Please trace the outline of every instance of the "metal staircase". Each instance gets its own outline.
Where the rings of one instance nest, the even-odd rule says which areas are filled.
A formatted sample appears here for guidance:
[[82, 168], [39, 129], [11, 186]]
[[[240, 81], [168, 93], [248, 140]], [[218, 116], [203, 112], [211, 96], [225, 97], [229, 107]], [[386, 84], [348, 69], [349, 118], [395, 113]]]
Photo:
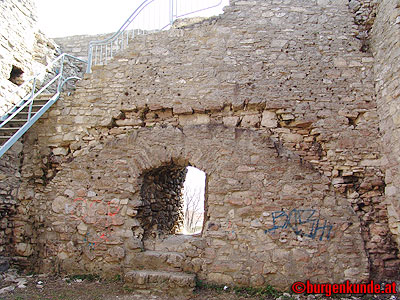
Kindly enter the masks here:
[[[13, 108], [0, 118], [0, 157], [43, 115], [59, 98], [64, 85], [70, 80], [78, 80], [82, 78], [75, 76], [69, 76], [65, 70], [64, 65], [67, 58], [85, 63], [85, 61], [67, 54], [62, 54], [46, 67], [46, 69], [29, 79], [13, 93], [17, 94], [28, 89], [29, 93], [18, 102]], [[55, 75], [46, 83], [38, 89], [37, 84], [41, 81], [38, 79], [45, 77], [45, 75], [52, 74], [48, 71], [55, 72]]]
[[[228, 0], [204, 0], [200, 1], [192, 0], [144, 0], [136, 9], [116, 33], [112, 34], [109, 38], [99, 41], [91, 41], [89, 44], [88, 57], [88, 61], [86, 61], [65, 53], [59, 56], [40, 73], [27, 80], [11, 95], [20, 99], [17, 104], [0, 119], [0, 159], [4, 154], [59, 98], [63, 88], [64, 84], [71, 80], [78, 80], [82, 78], [75, 75], [70, 76], [65, 70], [64, 65], [67, 59], [76, 61], [87, 64], [86, 72], [90, 73], [93, 65], [105, 65], [118, 52], [128, 47], [129, 41], [137, 35], [146, 34], [170, 28], [175, 20], [205, 11], [214, 8], [219, 7]], [[40, 79], [53, 73], [52, 78], [45, 84], [38, 87]], [[23, 97], [17, 97], [23, 92], [28, 93]]]

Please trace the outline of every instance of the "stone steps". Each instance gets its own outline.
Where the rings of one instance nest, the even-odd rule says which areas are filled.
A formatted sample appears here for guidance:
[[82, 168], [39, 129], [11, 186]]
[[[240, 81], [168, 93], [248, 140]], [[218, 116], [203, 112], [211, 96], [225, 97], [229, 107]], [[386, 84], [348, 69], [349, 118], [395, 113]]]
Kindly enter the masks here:
[[125, 260], [125, 264], [126, 269], [131, 270], [125, 273], [125, 282], [126, 287], [141, 290], [149, 290], [166, 293], [176, 296], [177, 295], [189, 295], [194, 291], [196, 274], [189, 274], [184, 272], [186, 256], [184, 253], [176, 251], [170, 251], [165, 248], [159, 251], [157, 250], [148, 250], [141, 252], [131, 253], [126, 256]]
[[141, 290], [146, 290], [150, 289], [154, 291], [165, 293], [175, 296], [188, 295], [192, 294], [195, 287], [195, 274], [188, 274], [180, 272], [155, 271], [153, 270], [137, 270], [135, 271], [130, 271], [125, 274], [125, 282], [124, 287], [129, 288]]
[[183, 271], [183, 264], [185, 260], [185, 255], [181, 253], [175, 252], [151, 251], [145, 251], [143, 252], [128, 254], [125, 260], [125, 265], [129, 268], [136, 270], [143, 270], [145, 269], [149, 270], [172, 271]]
[[194, 241], [197, 241], [201, 239], [200, 237], [191, 235], [174, 235], [161, 239], [151, 240], [145, 241], [145, 249], [150, 250], [158, 251], [179, 252], [179, 253], [184, 252], [186, 246]]

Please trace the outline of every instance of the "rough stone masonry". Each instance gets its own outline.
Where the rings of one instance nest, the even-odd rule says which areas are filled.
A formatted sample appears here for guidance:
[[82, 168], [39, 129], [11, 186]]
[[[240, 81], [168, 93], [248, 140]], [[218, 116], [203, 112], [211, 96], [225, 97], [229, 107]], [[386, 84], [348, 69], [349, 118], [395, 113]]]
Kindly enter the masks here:
[[400, 89], [399, 69], [400, 67], [400, 1], [393, 1], [385, 0], [379, 5], [376, 19], [372, 31], [372, 49], [375, 59], [374, 67], [378, 110], [380, 121], [380, 130], [382, 133], [382, 149], [386, 158], [385, 173], [385, 181], [386, 185], [385, 192], [388, 209], [390, 229], [395, 236], [398, 245], [400, 245], [400, 200], [399, 196], [400, 178], [400, 164], [399, 157], [400, 141], [399, 137], [400, 113], [399, 107]]
[[[1, 1], [0, 10], [1, 25], [0, 28], [0, 116], [2, 116], [20, 100], [19, 96], [25, 96], [26, 89], [22, 89], [18, 94], [12, 94], [18, 89], [21, 84], [34, 74], [44, 69], [47, 64], [55, 57], [57, 50], [56, 44], [41, 33], [38, 28], [37, 19], [34, 1], [28, 0], [15, 1], [7, 0]], [[17, 142], [0, 160], [0, 214], [1, 218], [0, 245], [0, 254], [10, 254], [13, 248], [12, 236], [13, 224], [11, 216], [17, 212], [15, 208], [20, 178], [20, 165], [23, 147], [21, 142]]]
[[360, 32], [347, 1], [313, 0], [283, 0], [245, 1], [233, 0], [223, 15], [188, 26], [137, 38], [127, 49], [106, 66], [98, 66], [79, 83], [73, 95], [64, 97], [24, 137], [21, 184], [16, 197], [18, 202], [13, 231], [14, 261], [30, 266], [41, 272], [96, 273], [106, 276], [125, 273], [132, 269], [143, 250], [148, 250], [161, 239], [173, 233], [180, 219], [179, 196], [184, 168], [191, 164], [207, 173], [206, 212], [202, 235], [178, 246], [185, 255], [184, 270], [210, 282], [241, 285], [261, 286], [266, 283], [285, 289], [295, 281], [340, 282], [347, 279], [358, 282], [373, 278], [380, 280], [397, 276], [399, 267], [398, 250], [388, 224], [388, 212], [385, 201], [388, 157], [382, 151], [379, 132], [382, 117], [375, 92], [374, 59], [357, 36]]

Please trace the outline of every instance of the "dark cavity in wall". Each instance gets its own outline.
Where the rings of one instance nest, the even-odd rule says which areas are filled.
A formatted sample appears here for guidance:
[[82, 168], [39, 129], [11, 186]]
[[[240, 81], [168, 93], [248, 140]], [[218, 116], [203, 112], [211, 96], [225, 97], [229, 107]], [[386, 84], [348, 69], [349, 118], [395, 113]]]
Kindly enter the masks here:
[[23, 79], [23, 73], [24, 73], [22, 69], [13, 65], [10, 75], [10, 76], [8, 80], [15, 84], [19, 86], [24, 82]]
[[143, 180], [140, 193], [143, 203], [138, 212], [138, 217], [144, 230], [144, 239], [154, 238], [177, 233], [181, 227], [184, 219], [183, 206], [182, 190], [187, 171], [186, 166], [179, 166], [172, 163], [149, 171], [142, 175]]

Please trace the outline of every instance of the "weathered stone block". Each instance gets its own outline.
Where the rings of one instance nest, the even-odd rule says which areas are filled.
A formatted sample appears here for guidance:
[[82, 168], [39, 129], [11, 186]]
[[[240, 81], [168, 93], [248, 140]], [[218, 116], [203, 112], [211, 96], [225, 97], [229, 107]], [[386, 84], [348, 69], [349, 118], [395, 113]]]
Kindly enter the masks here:
[[52, 203], [52, 210], [56, 213], [60, 213], [64, 212], [65, 207], [68, 202], [68, 199], [62, 196], [59, 196], [55, 198]]
[[220, 273], [210, 273], [207, 275], [207, 279], [211, 282], [218, 284], [232, 284], [233, 282], [233, 280], [231, 276]]
[[209, 115], [206, 115], [194, 114], [192, 115], [179, 115], [179, 124], [183, 126], [200, 125], [210, 124], [210, 119]]
[[262, 115], [262, 119], [261, 124], [262, 127], [273, 128], [277, 127], [277, 120], [275, 112], [271, 111], [264, 111]]
[[242, 117], [241, 124], [242, 127], [256, 127], [256, 126], [260, 121], [260, 117], [257, 115], [246, 115]]
[[68, 150], [67, 148], [59, 147], [60, 148], [56, 148], [52, 150], [53, 154], [56, 155], [60, 155], [64, 156], [68, 154]]
[[30, 256], [33, 252], [32, 246], [30, 244], [24, 243], [18, 243], [16, 246], [15, 250], [17, 254], [18, 255], [26, 257]]
[[223, 117], [223, 123], [225, 126], [232, 127], [236, 127], [239, 121], [239, 117], [237, 116], [229, 116], [227, 117]]
[[119, 126], [141, 126], [143, 124], [143, 120], [142, 120], [138, 118], [134, 119], [135, 118], [129, 118], [131, 119], [117, 120], [116, 119], [116, 124]]

